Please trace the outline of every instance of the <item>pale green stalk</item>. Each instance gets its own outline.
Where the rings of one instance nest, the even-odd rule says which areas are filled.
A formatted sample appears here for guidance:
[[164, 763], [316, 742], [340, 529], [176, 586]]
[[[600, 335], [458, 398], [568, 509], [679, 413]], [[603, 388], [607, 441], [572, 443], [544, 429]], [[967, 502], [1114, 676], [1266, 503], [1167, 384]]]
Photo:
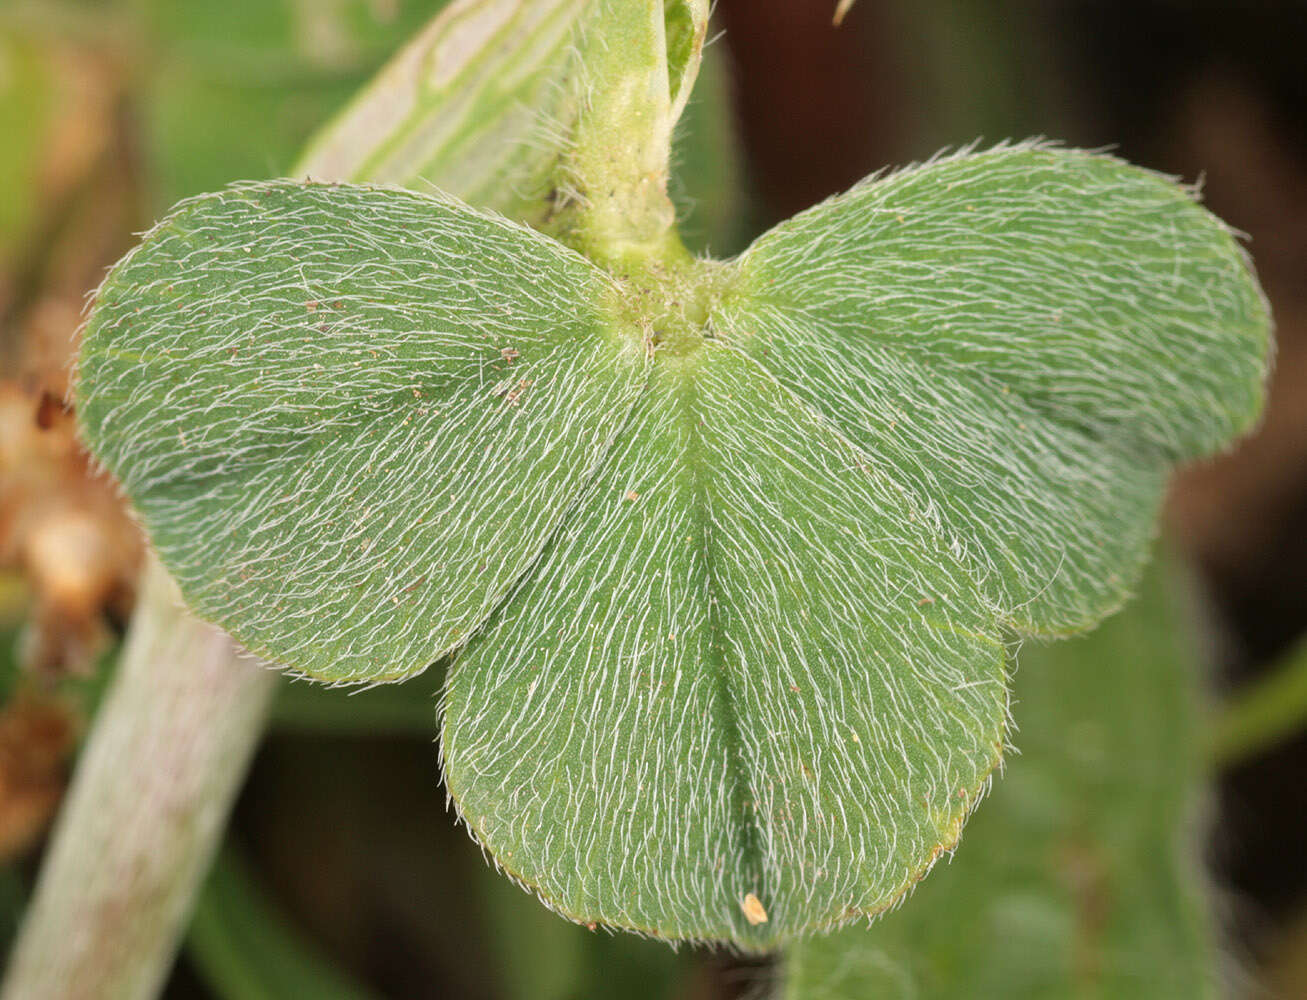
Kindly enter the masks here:
[[667, 193], [671, 136], [697, 75], [707, 24], [707, 0], [596, 0], [598, 5], [582, 43], [585, 54], [584, 96], [575, 129], [575, 139], [562, 167], [572, 201], [553, 228], [565, 240], [598, 261], [623, 270], [644, 270], [650, 262], [678, 262], [687, 256], [674, 229], [675, 211]]
[[6, 1000], [108, 1000], [156, 996], [169, 969], [176, 946], [263, 727], [277, 676], [258, 661], [242, 655], [227, 634], [188, 615], [167, 573], [151, 559], [121, 664], [80, 762], [0, 994]]

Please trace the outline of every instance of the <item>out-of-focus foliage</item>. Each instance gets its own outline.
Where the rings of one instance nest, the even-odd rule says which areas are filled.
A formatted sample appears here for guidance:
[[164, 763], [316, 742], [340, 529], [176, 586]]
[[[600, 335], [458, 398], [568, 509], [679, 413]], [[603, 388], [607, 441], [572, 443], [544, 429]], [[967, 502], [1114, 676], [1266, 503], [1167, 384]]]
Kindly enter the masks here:
[[676, 130], [669, 192], [678, 209], [678, 225], [683, 240], [691, 251], [725, 257], [742, 251], [748, 243], [746, 181], [732, 108], [732, 86], [729, 56], [722, 44], [708, 44], [704, 49], [698, 78]]
[[592, 930], [560, 919], [488, 865], [481, 876], [483, 902], [497, 974], [505, 1000], [677, 1000], [686, 995], [693, 964], [686, 952], [674, 953], [663, 944], [626, 935]]
[[88, 475], [86, 457], [75, 444], [72, 417], [60, 405], [67, 383], [67, 359], [88, 286], [97, 281], [105, 264], [127, 245], [134, 220], [132, 187], [111, 122], [120, 91], [111, 68], [92, 46], [9, 23], [0, 10], [0, 136], [0, 226], [0, 571], [21, 573], [31, 594], [30, 625], [23, 638], [23, 660], [33, 673], [47, 675], [88, 670], [108, 638], [103, 614], [124, 614], [129, 606], [140, 540], [106, 481]]
[[1300, 642], [1281, 658], [1277, 667], [1269, 671], [1264, 679], [1233, 696], [1229, 705], [1221, 715], [1213, 733], [1213, 755], [1217, 765], [1228, 766], [1267, 750], [1300, 732], [1307, 717], [1307, 643]]
[[0, 145], [0, 254], [7, 254], [14, 237], [28, 225], [37, 202], [31, 195], [53, 105], [54, 67], [42, 57], [42, 52], [32, 41], [15, 34], [0, 33], [0, 136], [4, 137]]
[[368, 1000], [369, 994], [301, 937], [266, 895], [239, 855], [229, 847], [217, 858], [192, 922], [189, 935], [189, 951], [202, 975], [218, 995], [229, 1000], [286, 1000], [299, 997], [315, 1000]]
[[180, 197], [217, 188], [235, 179], [279, 176], [289, 171], [309, 135], [349, 100], [394, 50], [445, 4], [444, 0], [169, 0], [149, 0], [145, 29], [154, 58], [154, 69], [145, 80], [145, 133], [153, 175], [151, 205], [160, 212]]
[[1191, 625], [1179, 606], [1175, 573], [1154, 566], [1134, 604], [1084, 639], [1046, 647], [1027, 644], [1020, 655], [1014, 689], [1017, 753], [970, 826], [952, 862], [932, 875], [903, 906], [874, 925], [811, 939], [789, 950], [785, 968], [784, 1000], [951, 1000], [966, 996], [1037, 1000], [1191, 1000], [1218, 995], [1217, 961], [1196, 855], [1200, 835], [1195, 827], [1203, 767], [1198, 691], [1201, 675], [1190, 640]]

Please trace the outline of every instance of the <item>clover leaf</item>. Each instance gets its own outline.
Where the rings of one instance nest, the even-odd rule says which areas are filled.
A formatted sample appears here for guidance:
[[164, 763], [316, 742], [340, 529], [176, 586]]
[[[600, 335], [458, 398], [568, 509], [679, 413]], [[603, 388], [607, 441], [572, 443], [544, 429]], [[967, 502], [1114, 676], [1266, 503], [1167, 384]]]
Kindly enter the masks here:
[[1170, 180], [1104, 156], [1028, 143], [942, 159], [864, 184], [775, 228], [735, 261], [593, 262], [550, 238], [446, 198], [352, 185], [251, 184], [183, 203], [106, 280], [84, 337], [77, 402], [88, 442], [125, 488], [190, 605], [266, 657], [328, 682], [402, 678], [457, 650], [441, 711], [445, 779], [463, 817], [502, 867], [565, 915], [667, 937], [725, 939], [753, 949], [891, 907], [958, 838], [1002, 754], [1007, 724], [1007, 647], [1015, 637], [1083, 630], [1123, 602], [1143, 561], [1167, 470], [1177, 462], [1211, 453], [1249, 426], [1259, 408], [1269, 340], [1266, 308], [1243, 253], [1227, 229]]

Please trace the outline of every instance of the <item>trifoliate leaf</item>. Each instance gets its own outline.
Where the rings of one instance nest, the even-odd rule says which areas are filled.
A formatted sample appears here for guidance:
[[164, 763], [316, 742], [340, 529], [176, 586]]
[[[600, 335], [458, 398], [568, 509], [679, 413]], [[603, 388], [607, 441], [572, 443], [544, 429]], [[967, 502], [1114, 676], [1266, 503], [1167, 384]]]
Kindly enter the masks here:
[[1168, 180], [1108, 158], [1032, 145], [950, 158], [861, 186], [771, 231], [734, 263], [646, 260], [625, 244], [612, 276], [547, 238], [452, 202], [389, 190], [283, 184], [244, 187], [186, 204], [109, 277], [87, 333], [79, 401], [89, 440], [137, 505], [161, 554], [197, 610], [293, 670], [339, 681], [404, 676], [463, 642], [442, 709], [446, 778], [465, 819], [505, 868], [570, 917], [679, 938], [722, 938], [752, 949], [892, 906], [957, 837], [1003, 748], [1006, 702], [1002, 639], [1011, 631], [1056, 633], [1089, 626], [1121, 602], [1142, 559], [1166, 472], [1174, 462], [1213, 451], [1255, 419], [1268, 347], [1266, 306], [1229, 232]]
[[1006, 709], [1005, 654], [976, 585], [927, 524], [914, 516], [880, 462], [868, 462], [741, 353], [707, 341], [692, 355], [658, 364], [652, 388], [588, 494], [523, 588], [457, 664], [447, 688], [443, 741], [448, 786], [466, 820], [503, 866], [566, 915], [674, 938], [721, 938], [755, 948], [891, 905], [943, 849], [953, 844], [1001, 751]]
[[532, 561], [599, 460], [638, 392], [647, 362], [638, 331], [621, 332], [602, 306], [616, 288], [595, 266], [543, 236], [454, 202], [397, 190], [277, 182], [245, 185], [184, 203], [108, 276], [87, 330], [79, 363], [78, 407], [86, 437], [133, 501], [163, 562], [197, 613], [220, 624], [257, 653], [307, 675], [334, 682], [408, 677], [468, 638]]
[[865, 183], [780, 225], [757, 241], [739, 263], [738, 282], [711, 320], [720, 335], [759, 362], [870, 456], [879, 457], [982, 582], [1005, 622], [1020, 632], [1064, 634], [1088, 627], [1122, 603], [1145, 558], [1166, 469], [1175, 461], [1208, 455], [1248, 428], [1260, 410], [1269, 337], [1266, 307], [1243, 254], [1224, 225], [1167, 178], [1105, 156], [1035, 144], [952, 157]]

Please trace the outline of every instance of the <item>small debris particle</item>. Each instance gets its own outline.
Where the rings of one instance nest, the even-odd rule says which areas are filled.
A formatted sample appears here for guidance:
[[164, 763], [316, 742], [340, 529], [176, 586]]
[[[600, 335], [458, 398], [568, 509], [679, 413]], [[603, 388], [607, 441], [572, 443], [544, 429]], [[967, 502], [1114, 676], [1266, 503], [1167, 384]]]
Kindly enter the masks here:
[[42, 430], [49, 430], [54, 426], [57, 417], [72, 414], [71, 406], [65, 401], [61, 401], [47, 391], [43, 391], [35, 413], [35, 425]]
[[750, 892], [741, 900], [741, 907], [746, 919], [752, 925], [756, 926], [768, 922], [769, 918], [767, 912], [758, 898], [754, 893]]
[[520, 352], [511, 347], [505, 347], [500, 350], [501, 358], [507, 363], [511, 365], [515, 359], [520, 358]]
[[506, 406], [516, 406], [519, 399], [525, 390], [533, 384], [533, 380], [525, 379], [521, 379], [516, 386], [507, 391], [503, 398]]
[[306, 310], [310, 312], [314, 312], [319, 308], [319, 303], [315, 300], [310, 300], [305, 303]]
[[597, 930], [597, 922], [592, 921], [585, 924], [586, 929], [593, 932]]
[[932, 605], [936, 602], [933, 597], [927, 596], [917, 602], [917, 607], [924, 607]]
[[638, 499], [640, 495], [637, 491], [633, 490], [628, 490], [625, 495], [625, 499], [628, 501], [634, 501]]

